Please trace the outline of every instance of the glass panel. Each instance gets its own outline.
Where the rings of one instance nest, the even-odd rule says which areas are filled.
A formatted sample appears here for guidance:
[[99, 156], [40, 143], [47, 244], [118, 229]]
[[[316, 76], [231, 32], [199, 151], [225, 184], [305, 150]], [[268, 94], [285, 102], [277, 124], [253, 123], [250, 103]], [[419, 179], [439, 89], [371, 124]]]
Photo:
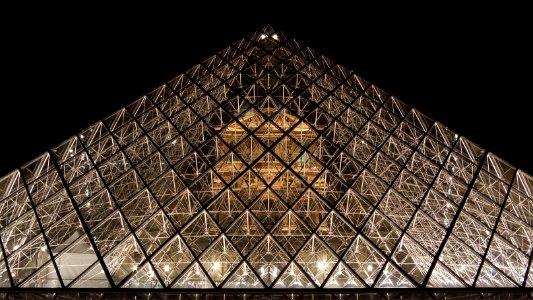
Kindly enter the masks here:
[[271, 235], [267, 235], [250, 254], [247, 259], [250, 264], [259, 275], [264, 282], [269, 286], [274, 282], [289, 261], [289, 256]]
[[414, 288], [415, 286], [409, 279], [400, 272], [389, 262], [385, 267], [382, 274], [376, 283], [375, 287], [380, 288]]
[[385, 257], [369, 242], [363, 236], [359, 235], [347, 250], [343, 260], [349, 266], [365, 281], [367, 285], [372, 286], [373, 283], [376, 277], [381, 270], [385, 263]]
[[313, 279], [317, 286], [321, 286], [324, 281], [338, 261], [337, 257], [334, 252], [330, 250], [318, 236], [313, 235], [302, 248], [295, 259], [308, 275]]
[[229, 278], [223, 286], [225, 288], [263, 288], [263, 285], [257, 276], [253, 272], [249, 265], [244, 261]]
[[242, 259], [237, 250], [233, 247], [231, 243], [225, 236], [222, 236], [210, 246], [200, 258], [200, 262], [211, 278], [219, 286], [223, 280], [227, 277]]
[[309, 279], [296, 263], [291, 262], [284, 272], [276, 282], [273, 287], [276, 288], [309, 288], [313, 287], [313, 283]]
[[260, 223], [253, 215], [248, 209], [245, 212], [241, 214], [233, 224], [227, 229], [226, 233], [242, 255], [247, 255], [250, 250], [253, 249], [260, 239], [264, 236], [266, 232], [263, 228]]
[[170, 242], [165, 245], [155, 254], [151, 260], [160, 277], [167, 286], [193, 262], [194, 258], [192, 254], [188, 249], [184, 241], [179, 235], [175, 235]]
[[65, 285], [69, 284], [82, 273], [88, 269], [91, 265], [97, 261], [97, 258], [93, 249], [87, 237], [82, 237], [54, 259], [57, 265], [62, 279]]
[[271, 231], [273, 235], [286, 250], [293, 256], [300, 248], [311, 234], [311, 231], [307, 225], [293, 212], [289, 211], [278, 223]]

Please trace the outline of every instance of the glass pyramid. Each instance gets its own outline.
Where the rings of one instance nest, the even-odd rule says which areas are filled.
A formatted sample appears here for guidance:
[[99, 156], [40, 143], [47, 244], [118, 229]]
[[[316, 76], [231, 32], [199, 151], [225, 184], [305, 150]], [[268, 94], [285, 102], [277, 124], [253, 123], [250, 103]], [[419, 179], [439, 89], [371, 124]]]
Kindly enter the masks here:
[[533, 178], [491, 153], [368, 82], [328, 58], [267, 26], [230, 46], [107, 117], [0, 179], [0, 292], [35, 288], [158, 289], [195, 291], [224, 290], [365, 290], [396, 288], [516, 288], [524, 290], [533, 285], [531, 263], [533, 240]]

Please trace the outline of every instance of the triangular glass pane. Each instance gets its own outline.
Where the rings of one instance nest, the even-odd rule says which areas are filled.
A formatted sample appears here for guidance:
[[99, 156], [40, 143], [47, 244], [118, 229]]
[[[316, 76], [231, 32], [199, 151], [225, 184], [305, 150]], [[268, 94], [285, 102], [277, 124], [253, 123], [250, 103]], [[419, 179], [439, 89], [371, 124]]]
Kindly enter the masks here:
[[135, 240], [131, 235], [127, 238], [104, 257], [104, 262], [116, 285], [117, 285], [131, 273], [137, 270], [141, 262], [145, 260], [145, 258], [140, 247]]
[[245, 173], [240, 176], [231, 186], [231, 188], [239, 197], [243, 202], [247, 205], [254, 201], [259, 194], [265, 190], [266, 186], [262, 180], [252, 171], [248, 169]]
[[206, 211], [202, 211], [180, 232], [186, 242], [194, 253], [198, 255], [206, 248], [209, 246], [209, 245], [221, 232], [217, 225]]
[[291, 262], [276, 282], [273, 287], [276, 288], [292, 288], [296, 289], [301, 288], [310, 288], [314, 287], [313, 283], [309, 279], [295, 262]]
[[302, 148], [308, 148], [313, 149], [309, 152], [314, 153], [324, 144], [318, 142], [313, 144], [313, 146], [310, 146], [313, 141], [317, 138], [318, 134], [316, 130], [313, 126], [304, 121], [302, 121], [290, 131], [289, 135], [296, 141], [300, 144]]
[[353, 138], [354, 134], [351, 130], [340, 122], [334, 121], [329, 123], [327, 128], [323, 134], [333, 142], [338, 147], [343, 147]]
[[355, 136], [345, 147], [344, 151], [353, 157], [359, 162], [364, 165], [366, 164], [377, 150], [371, 143], [359, 136]]
[[211, 282], [198, 262], [194, 262], [196, 263], [191, 264], [185, 273], [173, 284], [172, 288], [188, 288], [201, 289], [205, 289], [214, 288]]
[[227, 229], [226, 233], [227, 235], [237, 248], [243, 255], [247, 255], [248, 253], [258, 242], [266, 233], [260, 223], [253, 215], [248, 209], [245, 212], [241, 214], [237, 220]]
[[529, 227], [528, 225], [521, 221], [505, 210], [504, 210], [500, 217], [500, 221], [497, 228], [497, 232], [504, 238], [518, 248], [523, 252], [528, 255], [529, 255], [533, 245], [533, 239], [529, 238], [533, 236], [533, 228]]
[[147, 189], [140, 192], [139, 193], [122, 207], [122, 211], [126, 217], [132, 228], [136, 228], [143, 222], [160, 207]]
[[418, 211], [412, 220], [407, 230], [407, 233], [433, 255], [437, 252], [445, 236], [446, 232], [438, 223], [434, 221], [428, 216], [421, 211]]
[[296, 261], [315, 282], [317, 286], [321, 286], [324, 281], [334, 267], [338, 260], [337, 256], [330, 250], [318, 236], [313, 235], [301, 249], [295, 259]]
[[223, 288], [262, 288], [264, 287], [261, 281], [255, 274], [250, 266], [244, 261], [234, 272], [223, 285]]
[[83, 274], [77, 280], [72, 283], [71, 288], [110, 288], [111, 285], [106, 276], [99, 262], [96, 262], [91, 269], [87, 272]]
[[109, 190], [111, 193], [114, 199], [120, 206], [128, 200], [144, 187], [142, 180], [137, 174], [137, 173], [133, 171], [128, 172], [115, 181], [109, 186]]
[[68, 248], [55, 258], [55, 261], [64, 284], [67, 285], [81, 274], [81, 273], [86, 271], [91, 265], [97, 261], [97, 257], [87, 237], [84, 236]]
[[364, 283], [354, 274], [354, 272], [341, 261], [340, 261], [336, 267], [331, 274], [324, 286], [324, 288], [362, 288], [366, 287]]
[[162, 211], [159, 211], [140, 228], [135, 232], [144, 250], [146, 251], [147, 255], [151, 255], [158, 248], [167, 240], [174, 235], [176, 231], [169, 220]]
[[230, 152], [223, 158], [216, 163], [213, 167], [220, 176], [224, 179], [226, 183], [229, 183], [241, 173], [246, 167], [246, 166], [238, 157], [234, 152]]
[[388, 187], [387, 184], [380, 179], [375, 175], [366, 169], [361, 172], [361, 173], [352, 186], [355, 191], [362, 196], [373, 205], [376, 205], [381, 198], [385, 193]]
[[17, 285], [25, 279], [31, 274], [43, 266], [50, 258], [49, 252], [46, 247], [44, 238], [40, 235], [19, 248], [15, 245], [16, 250], [8, 257], [9, 268], [11, 272], [14, 284]]
[[168, 215], [177, 227], [181, 227], [197, 213], [201, 208], [201, 206], [195, 198], [189, 189], [185, 189], [179, 194], [167, 203], [164, 209]]
[[269, 185], [286, 167], [276, 158], [274, 156], [271, 152], [268, 152], [259, 159], [252, 167], [255, 172]]
[[239, 121], [252, 131], [259, 127], [263, 124], [265, 120], [263, 116], [258, 111], [254, 109], [250, 109], [242, 114], [239, 119]]
[[37, 207], [37, 213], [40, 219], [43, 229], [47, 229], [51, 225], [58, 220], [62, 218], [67, 214], [72, 211], [72, 206], [70, 202], [70, 199], [64, 189], [61, 190], [44, 201]]
[[344, 257], [343, 261], [349, 266], [370, 286], [372, 285], [377, 275], [385, 263], [385, 257], [372, 245], [366, 239], [359, 235], [348, 249]]
[[330, 210], [330, 207], [323, 201], [320, 198], [317, 194], [310, 189], [307, 189], [297, 202], [293, 205], [292, 209], [302, 218], [311, 229], [315, 229], [318, 225], [323, 219]]
[[267, 121], [262, 125], [255, 130], [254, 132], [254, 136], [269, 147], [273, 144], [279, 139], [280, 139], [283, 134], [283, 130], [276, 126], [276, 125], [269, 121]]
[[150, 184], [150, 189], [157, 201], [163, 205], [169, 200], [182, 190], [185, 186], [181, 180], [176, 172], [170, 170]]
[[350, 220], [355, 227], [360, 228], [364, 222], [368, 217], [373, 208], [371, 204], [367, 201], [360, 195], [352, 189], [348, 189], [344, 196], [339, 201], [336, 206], [337, 210], [341, 213], [349, 220]]
[[[180, 160], [193, 150], [192, 148], [182, 136], [178, 136], [166, 144], [160, 149], [163, 154], [170, 163], [172, 165], [176, 164]], [[216, 143], [217, 140], [214, 140], [216, 146], [214, 147], [219, 146], [219, 143]]]
[[[128, 227], [126, 222], [120, 213], [116, 211], [92, 229], [91, 232], [92, 235], [100, 253], [106, 253], [113, 247], [121, 241], [126, 236], [130, 233], [130, 229]], [[115, 234], [110, 235], [109, 232], [113, 232]]]
[[515, 283], [510, 280], [489, 263], [485, 261], [481, 270], [480, 271], [479, 276], [476, 282], [475, 286], [478, 287], [517, 287], [516, 283]]
[[317, 179], [313, 182], [312, 186], [330, 205], [334, 206], [348, 188], [348, 187], [344, 182], [334, 175], [328, 170], [326, 170], [321, 174], [319, 175]]
[[420, 283], [423, 281], [434, 259], [434, 257], [420, 246], [412, 239], [405, 234], [397, 246], [392, 257], [398, 266], [411, 276], [411, 278]]
[[311, 230], [309, 228], [293, 211], [289, 211], [277, 224], [272, 230], [272, 234], [277, 240], [289, 253], [293, 256], [304, 243], [311, 234]]
[[362, 166], [358, 162], [353, 159], [347, 154], [345, 152], [341, 152], [328, 166], [333, 173], [343, 179], [347, 184], [351, 185], [359, 173], [362, 169]]
[[244, 209], [244, 205], [239, 201], [235, 195], [230, 189], [226, 189], [211, 203], [207, 209], [217, 223], [223, 231], [229, 224], [231, 224], [236, 217], [239, 216]]
[[325, 242], [328, 246], [332, 248], [338, 255], [342, 255], [349, 245], [356, 234], [356, 230], [335, 212], [333, 210], [324, 220], [318, 228], [317, 233]]
[[382, 274], [376, 283], [375, 287], [380, 288], [414, 288], [415, 286], [410, 280], [401, 273], [389, 262], [385, 267]]
[[282, 129], [286, 131], [293, 126], [298, 122], [298, 118], [291, 114], [285, 109], [282, 109], [275, 115], [271, 117], [271, 120]]
[[143, 267], [137, 270], [126, 282], [121, 285], [121, 288], [148, 288], [146, 289], [162, 288], [161, 284], [158, 279], [155, 273], [150, 264], [146, 263]]
[[416, 209], [415, 205], [393, 189], [389, 189], [387, 193], [386, 193], [378, 207], [378, 209], [391, 219], [394, 223], [403, 230], [411, 218]]
[[25, 189], [23, 189], [13, 193], [7, 198], [0, 201], [0, 210], [3, 214], [0, 214], [0, 228], [3, 228], [10, 224], [16, 220], [27, 211], [31, 208], [29, 197]]
[[19, 285], [24, 288], [61, 288], [61, 283], [55, 269], [53, 264], [51, 262], [41, 267], [42, 268], [33, 275]]
[[246, 163], [250, 164], [256, 159], [264, 152], [264, 148], [253, 136], [248, 136], [236, 147], [235, 152], [243, 158]]
[[446, 244], [442, 251], [442, 252], [438, 259], [452, 271], [460, 277], [463, 281], [469, 285], [473, 285], [474, 278], [481, 262], [481, 257], [478, 255], [466, 245], [452, 235], [448, 239]]
[[[148, 136], [144, 134], [144, 136], [138, 138], [126, 147], [124, 151], [126, 155], [132, 164], [137, 164], [156, 150], [156, 147]], [[119, 164], [121, 157], [119, 153], [112, 158], [111, 163], [107, 168], [110, 174], [116, 167], [128, 167], [127, 162], [123, 161]]]
[[280, 218], [284, 215], [287, 210], [287, 206], [272, 190], [268, 189], [262, 194], [258, 198], [255, 203], [253, 203], [250, 209], [258, 219], [264, 227], [268, 230], [275, 224], [277, 223]]
[[226, 187], [226, 185], [222, 179], [217, 175], [215, 171], [210, 169], [198, 178], [196, 181], [189, 185], [189, 189], [194, 193], [196, 197], [202, 205], [204, 205], [210, 202], [216, 194]]
[[268, 116], [271, 116], [280, 108], [281, 104], [270, 96], [266, 96], [261, 102], [257, 103], [256, 104], [257, 107]]
[[450, 271], [441, 263], [437, 262], [431, 274], [431, 276], [427, 284], [427, 287], [434, 288], [455, 288], [466, 287], [466, 285], [454, 274]]
[[179, 235], [175, 235], [173, 239], [158, 251], [151, 260], [154, 267], [157, 271], [163, 282], [167, 286], [188, 266], [193, 262], [194, 258], [183, 240]]
[[290, 164], [303, 150], [302, 146], [295, 142], [294, 140], [287, 136], [285, 136], [275, 145], [274, 149], [274, 153], [276, 153], [285, 163]]
[[375, 211], [369, 219], [363, 229], [365, 236], [373, 242], [383, 251], [388, 254], [391, 252], [394, 246], [399, 238], [401, 234], [400, 230], [384, 215], [377, 211]]
[[498, 235], [494, 234], [489, 248], [486, 254], [486, 258], [507, 276], [518, 283], [523, 283], [528, 263], [528, 257]]
[[447, 199], [439, 193], [434, 190], [435, 189], [430, 189], [421, 207], [423, 211], [429, 215], [441, 225], [447, 228], [450, 224], [456, 214], [457, 206], [452, 202]]
[[309, 152], [305, 151], [299, 155], [295, 162], [291, 165], [291, 169], [296, 173], [300, 175], [309, 185], [324, 168]]
[[222, 236], [211, 245], [199, 259], [202, 265], [216, 285], [220, 285], [233, 270], [242, 259], [238, 252], [231, 243], [225, 236]]
[[291, 205], [307, 187], [307, 184], [292, 172], [290, 170], [286, 170], [278, 178], [275, 182], [271, 184], [271, 188], [289, 205]]
[[250, 254], [247, 259], [250, 264], [268, 286], [270, 286], [275, 279], [279, 276], [282, 269], [286, 266], [289, 261], [289, 256], [275, 240], [271, 235], [267, 235]]

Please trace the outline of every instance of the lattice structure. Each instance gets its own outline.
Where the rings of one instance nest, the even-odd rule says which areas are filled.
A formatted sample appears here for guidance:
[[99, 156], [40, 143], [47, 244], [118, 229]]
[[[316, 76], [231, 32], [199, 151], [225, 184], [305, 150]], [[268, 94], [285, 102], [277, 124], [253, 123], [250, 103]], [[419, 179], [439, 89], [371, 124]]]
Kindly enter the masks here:
[[200, 289], [274, 289], [480, 288], [498, 287], [527, 289], [533, 285], [531, 266], [533, 238], [533, 178], [444, 126], [325, 57], [267, 26], [225, 49], [16, 170], [0, 179], [0, 286], [4, 291], [31, 288], [84, 288], [105, 289], [125, 288], [193, 290]]

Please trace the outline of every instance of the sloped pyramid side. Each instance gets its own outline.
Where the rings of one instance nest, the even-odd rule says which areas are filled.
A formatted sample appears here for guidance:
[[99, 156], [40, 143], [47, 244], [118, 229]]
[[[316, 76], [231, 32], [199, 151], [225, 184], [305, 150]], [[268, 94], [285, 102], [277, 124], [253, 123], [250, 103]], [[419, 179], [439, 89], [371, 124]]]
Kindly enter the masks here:
[[532, 287], [531, 254], [533, 239], [533, 178], [373, 85], [325, 57], [267, 26], [225, 49], [6, 176], [0, 179], [0, 288], [139, 288], [150, 289], [275, 288], [383, 288]]

